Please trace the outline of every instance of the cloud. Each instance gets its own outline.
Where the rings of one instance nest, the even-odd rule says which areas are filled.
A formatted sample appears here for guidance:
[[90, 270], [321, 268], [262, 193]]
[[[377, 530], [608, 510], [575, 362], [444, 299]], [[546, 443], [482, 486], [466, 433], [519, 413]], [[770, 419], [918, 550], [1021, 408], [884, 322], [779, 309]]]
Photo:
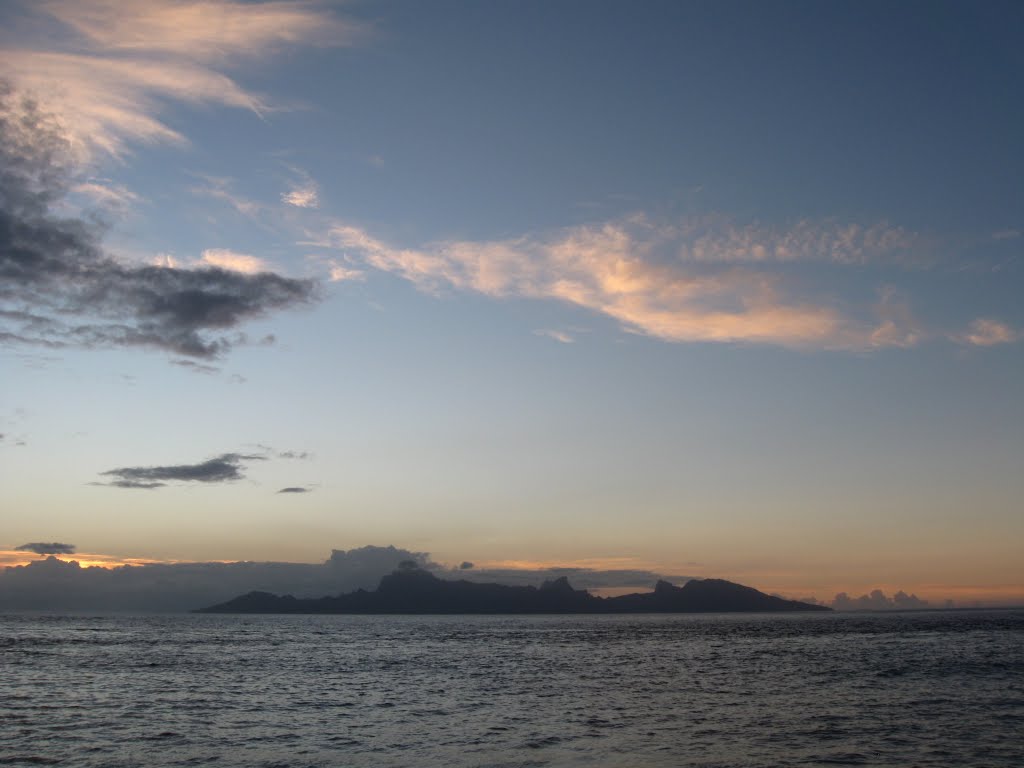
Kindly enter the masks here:
[[365, 273], [361, 270], [352, 268], [332, 260], [328, 260], [329, 272], [329, 278], [331, 282], [354, 281], [358, 281], [364, 279]]
[[539, 329], [534, 331], [535, 335], [546, 337], [565, 344], [569, 344], [574, 343], [575, 338], [565, 331], [546, 329]]
[[307, 208], [317, 208], [319, 204], [318, 193], [318, 187], [312, 180], [308, 179], [301, 183], [293, 184], [288, 192], [282, 193], [281, 198], [283, 202], [294, 207]]
[[201, 196], [209, 197], [224, 202], [241, 214], [249, 218], [256, 219], [265, 210], [262, 204], [236, 194], [231, 190], [232, 180], [227, 178], [202, 175], [200, 177], [204, 183], [191, 188], [192, 193]]
[[308, 451], [302, 451], [286, 450], [277, 454], [278, 458], [300, 460], [312, 459], [312, 453]]
[[[912, 345], [922, 337], [915, 328], [906, 326], [910, 314], [896, 312], [892, 301], [884, 301], [870, 314], [851, 316], [832, 305], [791, 296], [781, 275], [729, 264], [730, 258], [701, 258], [711, 264], [698, 265], [679, 256], [688, 227], [651, 224], [643, 215], [500, 241], [446, 241], [418, 249], [392, 247], [358, 227], [337, 222], [319, 243], [343, 252], [345, 259], [395, 274], [434, 294], [452, 288], [500, 298], [556, 299], [617, 320], [626, 330], [674, 342], [733, 342], [811, 348], [854, 349]], [[844, 238], [832, 233], [832, 224], [823, 227], [820, 239], [825, 258], [831, 261], [842, 255]], [[804, 243], [812, 240], [803, 226], [791, 239]], [[888, 243], [887, 237], [877, 233], [867, 239], [872, 243]], [[850, 249], [851, 261], [864, 250]]]
[[258, 96], [247, 91], [220, 70], [235, 60], [263, 57], [287, 45], [349, 45], [364, 34], [365, 28], [304, 2], [249, 3], [214, 0], [199, 2], [168, 2], [164, 0], [134, 0], [130, 3], [107, 0], [55, 0], [36, 5], [35, 10], [58, 21], [74, 35], [63, 46], [33, 49], [29, 48], [0, 51], [0, 68], [21, 87], [32, 91], [61, 116], [74, 149], [84, 158], [97, 151], [122, 157], [129, 142], [185, 143], [186, 138], [160, 119], [168, 101], [216, 104], [264, 113], [270, 107]]
[[868, 594], [863, 595], [857, 598], [852, 598], [844, 592], [837, 594], [831, 604], [834, 609], [841, 611], [864, 610], [876, 611], [887, 610], [909, 610], [920, 609], [929, 607], [929, 603], [912, 594], [908, 595], [900, 589], [892, 598], [886, 596], [882, 590], [877, 589]]
[[246, 274], [257, 274], [270, 271], [266, 263], [258, 257], [221, 248], [207, 249], [202, 252], [201, 262], [206, 265], [222, 268], [226, 270]]
[[118, 0], [53, 0], [42, 4], [45, 11], [76, 30], [99, 48], [111, 51], [159, 53], [177, 55], [195, 60], [220, 60], [234, 56], [253, 57], [284, 45], [308, 44], [320, 46], [350, 45], [366, 32], [365, 28], [350, 21], [344, 21], [319, 9], [311, 2], [270, 2], [250, 3], [227, 0], [206, 0], [190, 2], [159, 0], [134, 0], [127, 4]]
[[14, 550], [20, 552], [31, 552], [42, 555], [73, 554], [76, 549], [75, 545], [57, 542], [31, 542], [15, 547]]
[[276, 492], [279, 494], [301, 494], [311, 492], [312, 489], [305, 487], [292, 486], [283, 488]]
[[225, 335], [245, 322], [290, 307], [311, 302], [317, 295], [313, 281], [293, 279], [269, 272], [249, 275], [213, 266], [201, 269], [130, 265], [115, 260], [102, 251], [97, 226], [83, 220], [61, 217], [53, 212], [67, 191], [71, 162], [67, 153], [67, 142], [56, 119], [0, 81], [0, 344], [32, 344], [48, 348], [114, 346], [157, 348], [187, 357], [214, 359], [245, 339], [241, 334]]
[[1016, 239], [1022, 236], [1021, 230], [1015, 229], [1004, 229], [992, 233], [992, 238], [996, 240], [1007, 240]]
[[832, 219], [814, 220], [802, 219], [783, 227], [755, 223], [739, 224], [728, 217], [717, 215], [690, 217], [678, 224], [662, 228], [662, 236], [674, 244], [681, 260], [700, 263], [822, 262], [843, 265], [860, 265], [878, 262], [900, 263], [919, 261], [924, 238], [915, 232], [881, 221], [868, 226]]
[[70, 191], [75, 194], [82, 195], [90, 199], [96, 204], [109, 209], [121, 209], [126, 208], [139, 200], [138, 196], [123, 186], [107, 180], [95, 179], [75, 184]]
[[869, 336], [869, 347], [893, 347], [908, 348], [916, 345], [924, 337], [910, 310], [908, 302], [891, 286], [883, 286], [879, 292], [879, 298], [874, 308], [878, 323]]
[[954, 336], [955, 340], [968, 344], [978, 346], [993, 346], [1017, 341], [1020, 337], [1020, 333], [1006, 324], [990, 318], [980, 318], [973, 321], [969, 326], [967, 332]]
[[187, 144], [186, 137], [157, 118], [168, 99], [196, 104], [214, 104], [250, 110], [258, 114], [269, 109], [258, 97], [245, 91], [228, 77], [205, 68], [182, 62], [116, 59], [99, 56], [26, 50], [0, 50], [0, 68], [20, 89], [31, 93], [59, 116], [76, 157], [83, 160], [91, 158], [97, 151], [116, 157], [124, 157], [129, 142]]
[[105, 485], [130, 489], [152, 489], [164, 487], [168, 481], [209, 483], [230, 482], [244, 478], [244, 466], [246, 462], [266, 459], [262, 456], [231, 453], [226, 453], [196, 464], [138, 467], [122, 467], [102, 472], [101, 475], [115, 478]]

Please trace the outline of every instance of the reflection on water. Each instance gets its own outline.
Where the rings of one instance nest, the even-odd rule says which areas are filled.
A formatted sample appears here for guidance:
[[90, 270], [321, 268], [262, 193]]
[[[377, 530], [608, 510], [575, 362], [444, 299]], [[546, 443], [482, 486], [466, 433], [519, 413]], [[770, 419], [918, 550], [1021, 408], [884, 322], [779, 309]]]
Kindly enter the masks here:
[[288, 616], [0, 617], [0, 765], [137, 766], [527, 766], [784, 766], [832, 764], [884, 766], [1020, 766], [1024, 730], [1024, 611], [874, 615], [439, 617]]

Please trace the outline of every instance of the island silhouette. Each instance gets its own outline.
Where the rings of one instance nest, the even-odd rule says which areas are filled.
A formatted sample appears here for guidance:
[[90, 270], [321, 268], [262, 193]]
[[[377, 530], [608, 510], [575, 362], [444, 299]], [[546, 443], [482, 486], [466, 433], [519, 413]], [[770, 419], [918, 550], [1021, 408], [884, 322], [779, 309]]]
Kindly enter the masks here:
[[575, 614], [824, 611], [831, 611], [828, 607], [772, 596], [750, 587], [719, 579], [693, 579], [680, 586], [658, 580], [653, 591], [612, 597], [599, 597], [573, 588], [566, 577], [545, 581], [540, 587], [507, 585], [442, 579], [410, 562], [382, 578], [376, 590], [359, 590], [345, 594], [315, 598], [305, 598], [254, 591], [220, 604], [198, 609], [197, 613], [349, 614]]

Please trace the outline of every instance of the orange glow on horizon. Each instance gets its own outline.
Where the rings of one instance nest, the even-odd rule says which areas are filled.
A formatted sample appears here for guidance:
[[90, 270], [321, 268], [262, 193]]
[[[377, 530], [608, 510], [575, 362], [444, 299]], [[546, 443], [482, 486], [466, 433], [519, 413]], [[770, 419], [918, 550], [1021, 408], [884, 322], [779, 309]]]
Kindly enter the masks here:
[[[96, 553], [85, 553], [42, 555], [29, 552], [13, 550], [0, 550], [0, 568], [24, 566], [45, 560], [51, 557], [66, 563], [77, 562], [81, 568], [97, 567], [107, 569], [112, 569], [124, 566], [136, 566], [156, 564], [175, 564], [197, 562], [189, 560], [121, 557]], [[227, 563], [239, 562], [232, 560], [205, 560], [201, 562]]]
[[601, 570], [664, 570], [649, 561], [644, 561], [634, 557], [579, 558], [571, 561], [559, 560], [544, 561], [540, 560], [492, 560], [475, 562], [474, 570], [506, 569], [513, 570], [538, 570], [571, 568]]
[[[796, 573], [786, 572], [786, 582], [780, 584], [778, 572], [766, 571], [761, 579], [754, 570], [741, 575], [709, 572], [708, 566], [675, 568], [633, 557], [601, 557], [569, 560], [493, 560], [477, 562], [473, 569], [477, 571], [496, 569], [536, 571], [554, 569], [649, 571], [655, 574], [689, 573], [700, 578], [723, 578], [750, 586], [766, 593], [780, 595], [788, 599], [804, 600], [812, 597], [828, 605], [838, 593], [845, 592], [853, 600], [878, 589], [891, 599], [899, 590], [929, 602], [931, 607], [942, 608], [947, 600], [952, 600], [956, 607], [995, 606], [1024, 606], [1024, 584], [943, 584], [931, 582], [893, 584], [883, 583], [824, 585], [801, 579]], [[25, 566], [43, 561], [51, 556], [65, 563], [77, 562], [80, 568], [113, 569], [126, 566], [165, 565], [196, 563], [215, 563], [228, 564], [249, 561], [243, 560], [197, 560], [126, 557], [85, 552], [68, 555], [45, 555], [13, 550], [0, 550], [0, 568]], [[636, 585], [596, 588], [589, 591], [604, 596], [650, 591], [654, 584], [641, 580]], [[447, 564], [448, 568], [457, 573], [457, 566]], [[815, 585], [800, 587], [801, 581]]]

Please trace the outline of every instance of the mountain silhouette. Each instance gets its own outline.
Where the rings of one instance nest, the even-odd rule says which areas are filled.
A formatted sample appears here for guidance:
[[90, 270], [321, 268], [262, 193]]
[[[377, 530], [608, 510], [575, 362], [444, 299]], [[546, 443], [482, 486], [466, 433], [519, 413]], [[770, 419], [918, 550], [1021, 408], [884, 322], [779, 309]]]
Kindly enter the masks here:
[[335, 596], [301, 599], [290, 595], [280, 596], [265, 592], [251, 592], [220, 604], [200, 609], [201, 613], [297, 613], [378, 614], [399, 613], [422, 614], [518, 614], [743, 612], [828, 611], [827, 607], [771, 596], [750, 587], [718, 579], [691, 580], [678, 587], [663, 581], [658, 581], [653, 592], [603, 598], [573, 588], [566, 577], [544, 582], [540, 587], [480, 583], [463, 580], [442, 580], [426, 570], [416, 567], [404, 567], [384, 577], [375, 591], [360, 590]]

